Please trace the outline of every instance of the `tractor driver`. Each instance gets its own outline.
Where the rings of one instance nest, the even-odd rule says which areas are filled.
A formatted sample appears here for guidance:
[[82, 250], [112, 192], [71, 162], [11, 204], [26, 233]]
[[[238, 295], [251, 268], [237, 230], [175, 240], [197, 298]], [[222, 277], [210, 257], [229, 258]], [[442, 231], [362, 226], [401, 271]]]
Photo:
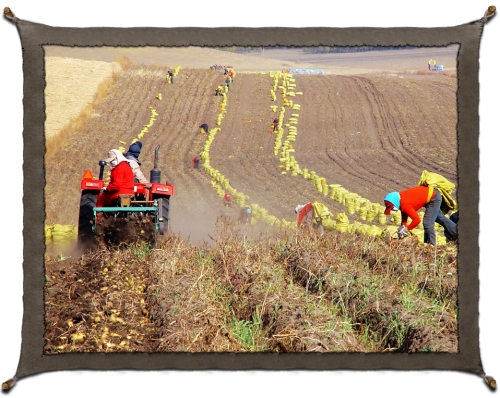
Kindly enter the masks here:
[[128, 161], [120, 151], [116, 149], [111, 149], [108, 154], [108, 157], [104, 160], [111, 165], [110, 183], [97, 195], [96, 207], [107, 207], [115, 205], [120, 194], [127, 194], [134, 195], [134, 175], [131, 167]]

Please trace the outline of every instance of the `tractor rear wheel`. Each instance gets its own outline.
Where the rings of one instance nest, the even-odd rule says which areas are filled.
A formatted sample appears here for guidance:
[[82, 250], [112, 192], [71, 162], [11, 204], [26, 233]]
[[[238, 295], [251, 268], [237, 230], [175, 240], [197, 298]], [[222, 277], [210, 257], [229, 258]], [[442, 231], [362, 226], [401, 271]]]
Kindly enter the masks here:
[[94, 216], [93, 209], [96, 205], [97, 197], [97, 193], [90, 191], [83, 191], [81, 197], [79, 214], [78, 233], [77, 243], [80, 250], [92, 249], [96, 247], [96, 240], [92, 228], [94, 221]]
[[159, 225], [159, 233], [160, 235], [164, 235], [166, 234], [168, 230], [169, 220], [169, 203], [170, 197], [168, 196], [157, 196], [159, 208], [161, 208], [161, 212], [162, 220], [160, 220]]

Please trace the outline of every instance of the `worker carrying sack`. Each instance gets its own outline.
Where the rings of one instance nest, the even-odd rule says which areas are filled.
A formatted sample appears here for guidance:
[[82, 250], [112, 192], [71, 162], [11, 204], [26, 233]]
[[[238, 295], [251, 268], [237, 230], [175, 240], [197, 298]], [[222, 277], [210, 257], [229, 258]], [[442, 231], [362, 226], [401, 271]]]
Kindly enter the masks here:
[[451, 195], [456, 185], [449, 181], [444, 177], [436, 173], [430, 172], [424, 170], [419, 181], [418, 185], [424, 186], [428, 186], [432, 187], [440, 192], [442, 197], [441, 209], [445, 215], [450, 211], [454, 211], [458, 210], [458, 206], [456, 202]]

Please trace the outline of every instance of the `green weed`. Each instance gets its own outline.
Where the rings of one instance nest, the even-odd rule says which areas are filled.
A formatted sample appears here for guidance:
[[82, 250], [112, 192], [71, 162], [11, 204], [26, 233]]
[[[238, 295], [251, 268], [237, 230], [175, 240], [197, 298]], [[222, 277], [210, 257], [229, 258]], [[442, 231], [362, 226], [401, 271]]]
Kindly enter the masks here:
[[130, 249], [134, 255], [140, 259], [143, 259], [151, 254], [153, 251], [149, 244], [145, 243], [144, 243], [140, 245], [135, 245], [135, 244], [130, 246]]

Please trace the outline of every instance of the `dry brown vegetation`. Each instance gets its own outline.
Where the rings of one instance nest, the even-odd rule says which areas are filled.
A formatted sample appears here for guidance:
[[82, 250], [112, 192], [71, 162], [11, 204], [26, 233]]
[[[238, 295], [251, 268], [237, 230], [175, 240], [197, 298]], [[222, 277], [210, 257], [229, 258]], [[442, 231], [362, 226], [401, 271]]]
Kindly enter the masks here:
[[50, 354], [65, 352], [108, 352], [119, 351], [162, 352], [415, 352], [457, 352], [457, 282], [456, 245], [434, 248], [420, 245], [413, 239], [389, 241], [377, 238], [331, 232], [321, 236], [306, 230], [295, 231], [271, 230], [264, 234], [251, 236], [251, 231], [239, 228], [221, 217], [212, 245], [194, 246], [176, 236], [169, 237], [155, 247], [135, 246], [119, 251], [104, 250], [82, 256], [76, 261], [51, 255], [46, 256], [46, 352]]

